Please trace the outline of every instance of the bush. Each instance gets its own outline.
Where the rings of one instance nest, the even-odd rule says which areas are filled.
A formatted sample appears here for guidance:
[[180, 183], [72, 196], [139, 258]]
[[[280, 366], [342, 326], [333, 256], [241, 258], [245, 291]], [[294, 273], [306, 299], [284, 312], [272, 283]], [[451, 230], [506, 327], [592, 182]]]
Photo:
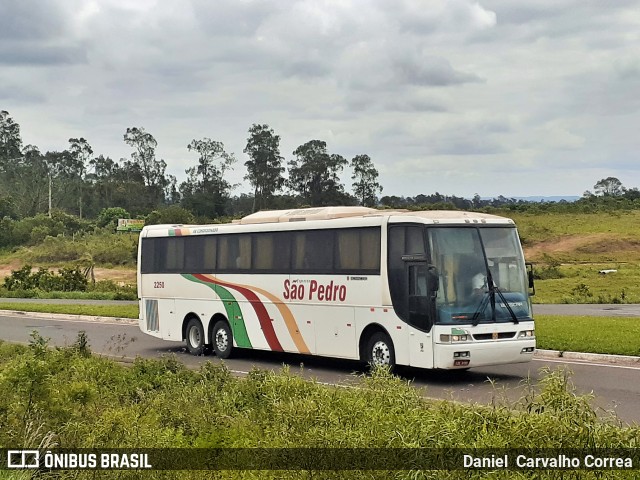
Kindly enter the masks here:
[[26, 265], [20, 269], [12, 271], [11, 275], [5, 278], [4, 287], [9, 291], [28, 291], [37, 289], [48, 292], [57, 291], [69, 292], [72, 291], [85, 291], [89, 282], [82, 272], [79, 267], [64, 267], [59, 270], [58, 274], [43, 268], [39, 268], [36, 272], [32, 272], [32, 265]]
[[166, 224], [193, 224], [195, 220], [193, 214], [184, 208], [174, 205], [161, 209], [152, 211], [145, 219], [145, 225]]
[[112, 207], [110, 208], [105, 208], [99, 213], [97, 221], [97, 226], [101, 228], [109, 227], [115, 229], [118, 219], [122, 218], [123, 219], [131, 218], [129, 212], [123, 208], [119, 207]]

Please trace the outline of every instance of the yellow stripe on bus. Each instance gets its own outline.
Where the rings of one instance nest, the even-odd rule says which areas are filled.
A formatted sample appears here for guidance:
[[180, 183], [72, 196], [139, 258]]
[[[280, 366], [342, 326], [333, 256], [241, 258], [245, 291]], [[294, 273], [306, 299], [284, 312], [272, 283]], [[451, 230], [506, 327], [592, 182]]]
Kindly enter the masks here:
[[[296, 321], [293, 315], [287, 306], [276, 296], [267, 291], [257, 287], [243, 284], [239, 284], [225, 281], [225, 283], [252, 290], [266, 297], [276, 306], [283, 318], [286, 326], [295, 345], [299, 352], [303, 354], [309, 354], [310, 351], [300, 332]], [[215, 276], [209, 275], [205, 275], [211, 278], [218, 280]]]

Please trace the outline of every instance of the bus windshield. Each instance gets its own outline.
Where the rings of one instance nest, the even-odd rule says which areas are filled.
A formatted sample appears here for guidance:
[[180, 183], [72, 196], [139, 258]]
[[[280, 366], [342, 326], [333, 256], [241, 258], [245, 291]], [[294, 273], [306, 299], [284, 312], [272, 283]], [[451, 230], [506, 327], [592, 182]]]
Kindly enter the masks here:
[[531, 318], [531, 311], [528, 293], [526, 271], [516, 230], [512, 227], [444, 227], [429, 229], [429, 239], [432, 261], [439, 275], [439, 283], [435, 298], [435, 323], [446, 324], [501, 322], [515, 322]]

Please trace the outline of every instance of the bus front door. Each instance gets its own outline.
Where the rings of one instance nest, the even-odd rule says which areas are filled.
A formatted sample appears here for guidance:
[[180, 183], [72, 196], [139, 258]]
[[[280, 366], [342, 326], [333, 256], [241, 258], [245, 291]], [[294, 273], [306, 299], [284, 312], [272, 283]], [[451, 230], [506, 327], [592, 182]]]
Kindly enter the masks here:
[[431, 333], [432, 321], [431, 309], [433, 293], [434, 286], [429, 276], [430, 272], [429, 265], [425, 262], [406, 263], [406, 270], [408, 277], [408, 320], [410, 325], [409, 342], [410, 365], [422, 368], [433, 368], [433, 345]]

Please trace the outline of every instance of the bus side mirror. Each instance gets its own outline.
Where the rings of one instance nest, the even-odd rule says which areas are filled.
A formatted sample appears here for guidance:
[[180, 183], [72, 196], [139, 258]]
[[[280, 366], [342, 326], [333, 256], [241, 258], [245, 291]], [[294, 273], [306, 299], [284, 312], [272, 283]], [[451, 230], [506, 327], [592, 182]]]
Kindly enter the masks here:
[[528, 262], [524, 265], [526, 265], [528, 281], [528, 287], [531, 291], [529, 293], [530, 297], [531, 296], [535, 295], [535, 288], [534, 279], [533, 264]]

